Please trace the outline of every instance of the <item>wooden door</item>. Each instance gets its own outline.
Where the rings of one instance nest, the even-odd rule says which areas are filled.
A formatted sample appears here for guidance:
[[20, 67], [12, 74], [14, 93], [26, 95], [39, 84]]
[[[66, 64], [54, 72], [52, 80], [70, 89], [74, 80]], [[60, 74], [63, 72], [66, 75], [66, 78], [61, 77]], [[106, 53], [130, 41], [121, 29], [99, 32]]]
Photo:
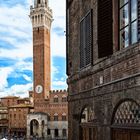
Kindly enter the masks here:
[[82, 134], [81, 133], [82, 139], [83, 140], [96, 140], [97, 138], [97, 133], [96, 128], [88, 127], [84, 127], [86, 126], [80, 128], [83, 130], [81, 130]]
[[124, 129], [119, 129], [121, 130], [113, 130], [113, 136], [112, 140], [130, 140], [130, 134], [124, 131], [122, 130]]
[[134, 130], [119, 129], [114, 129], [112, 132], [112, 140], [140, 140], [140, 131]]
[[140, 132], [134, 132], [132, 133], [131, 134], [131, 140], [140, 140]]

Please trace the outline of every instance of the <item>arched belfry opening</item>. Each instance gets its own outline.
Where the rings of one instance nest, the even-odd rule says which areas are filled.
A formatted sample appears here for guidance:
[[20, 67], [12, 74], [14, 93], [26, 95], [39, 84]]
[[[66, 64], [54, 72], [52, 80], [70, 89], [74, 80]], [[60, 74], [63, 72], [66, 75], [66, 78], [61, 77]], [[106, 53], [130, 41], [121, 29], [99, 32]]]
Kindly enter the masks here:
[[87, 107], [84, 107], [81, 113], [80, 122], [80, 133], [79, 137], [80, 135], [80, 140], [96, 140], [97, 135], [96, 130], [96, 128], [93, 124], [95, 117], [95, 115], [93, 107], [89, 106], [85, 106]]
[[140, 127], [139, 129], [140, 121], [140, 106], [135, 101], [131, 100], [126, 100], [118, 104], [114, 110], [114, 111], [112, 119], [112, 140], [116, 140], [117, 139], [122, 140], [126, 139], [129, 140], [136, 140], [140, 138]]

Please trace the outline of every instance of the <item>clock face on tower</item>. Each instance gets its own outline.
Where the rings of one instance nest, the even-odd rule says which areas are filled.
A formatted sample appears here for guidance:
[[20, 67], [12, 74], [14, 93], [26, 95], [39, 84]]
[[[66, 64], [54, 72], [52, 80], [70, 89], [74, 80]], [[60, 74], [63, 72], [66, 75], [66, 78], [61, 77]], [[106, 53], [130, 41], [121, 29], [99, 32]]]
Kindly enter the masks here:
[[36, 93], [42, 93], [43, 89], [44, 88], [40, 85], [37, 85], [35, 89]]

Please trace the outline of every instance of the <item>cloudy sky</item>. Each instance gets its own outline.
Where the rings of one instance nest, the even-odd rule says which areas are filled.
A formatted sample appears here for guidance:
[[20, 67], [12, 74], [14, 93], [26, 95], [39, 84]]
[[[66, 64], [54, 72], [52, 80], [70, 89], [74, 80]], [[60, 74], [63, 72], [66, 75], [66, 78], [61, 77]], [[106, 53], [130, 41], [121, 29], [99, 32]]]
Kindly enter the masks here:
[[[32, 5], [32, 0], [0, 0], [0, 97], [7, 95], [14, 95], [24, 97], [28, 96], [28, 90], [31, 90], [33, 86], [33, 63], [32, 55], [33, 57], [32, 38], [32, 28], [31, 23], [29, 18], [30, 8], [31, 3]], [[52, 89], [63, 89], [67, 88], [66, 82], [65, 65], [65, 32], [64, 34], [65, 28], [65, 0], [61, 0], [61, 2], [57, 0], [50, 0], [49, 3], [50, 6], [53, 11], [53, 18], [54, 20], [52, 24], [51, 35], [51, 67], [52, 71], [51, 75], [52, 79], [52, 84], [51, 82]]]

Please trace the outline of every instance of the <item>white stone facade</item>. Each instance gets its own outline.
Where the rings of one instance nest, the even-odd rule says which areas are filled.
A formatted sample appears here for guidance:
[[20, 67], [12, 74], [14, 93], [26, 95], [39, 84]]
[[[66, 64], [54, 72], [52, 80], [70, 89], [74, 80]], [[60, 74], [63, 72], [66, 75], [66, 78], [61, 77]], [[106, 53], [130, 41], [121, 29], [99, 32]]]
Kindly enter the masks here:
[[[48, 124], [47, 119], [48, 121], [47, 116], [47, 114], [43, 113], [31, 113], [27, 115], [27, 138], [29, 138], [33, 136], [36, 136], [40, 138], [44, 137], [46, 138], [47, 136], [47, 132], [46, 134], [47, 130], [47, 126]], [[35, 125], [31, 126], [31, 122], [35, 120], [37, 123], [37, 125]]]
[[[52, 139], [57, 137], [61, 139], [67, 139], [68, 135], [68, 121], [49, 121], [48, 124], [48, 130], [49, 128], [51, 132], [50, 135], [50, 136]], [[55, 136], [55, 130], [58, 129], [58, 136]], [[63, 135], [63, 132], [64, 128], [66, 131], [66, 135], [67, 136]]]
[[30, 9], [30, 16], [32, 23], [32, 27], [34, 28], [39, 27], [43, 27], [41, 26], [48, 28], [46, 29], [50, 30], [52, 21], [53, 21], [52, 16], [52, 11], [48, 6], [48, 1], [46, 0], [47, 1], [43, 0], [40, 0], [39, 4], [37, 0], [35, 0], [34, 6], [31, 6]]
[[[52, 139], [57, 138], [66, 140], [68, 136], [68, 122], [66, 121], [48, 121], [48, 119], [47, 114], [43, 113], [30, 113], [32, 114], [28, 114], [27, 119], [27, 138], [32, 138], [30, 137], [36, 136], [40, 138], [48, 138]], [[35, 120], [38, 122], [38, 126], [36, 127], [37, 126], [33, 126], [32, 128], [31, 123], [34, 119]], [[50, 134], [48, 134], [48, 129], [50, 132]], [[44, 124], [41, 123], [44, 122]], [[55, 131], [58, 130], [58, 132]], [[31, 133], [32, 131], [33, 133], [33, 134]]]

